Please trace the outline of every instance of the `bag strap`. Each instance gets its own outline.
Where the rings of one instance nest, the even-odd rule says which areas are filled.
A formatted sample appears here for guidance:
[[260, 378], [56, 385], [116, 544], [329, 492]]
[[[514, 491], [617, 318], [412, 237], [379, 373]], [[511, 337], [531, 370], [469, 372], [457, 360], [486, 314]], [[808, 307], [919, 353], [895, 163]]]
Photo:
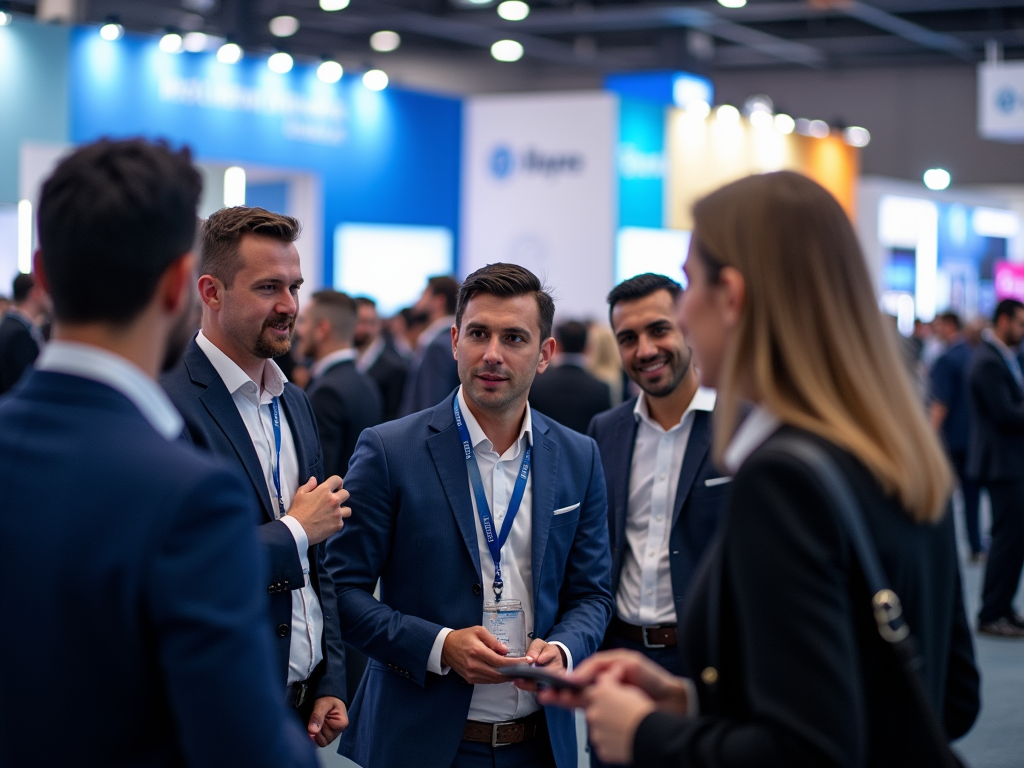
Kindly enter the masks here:
[[785, 436], [771, 442], [773, 448], [796, 459], [811, 469], [832, 501], [831, 506], [838, 515], [840, 524], [847, 534], [866, 581], [871, 596], [872, 610], [880, 636], [893, 650], [923, 721], [929, 741], [933, 744], [942, 768], [956, 768], [962, 764], [953, 753], [924, 685], [921, 675], [921, 663], [914, 640], [904, 619], [900, 599], [890, 587], [859, 506], [846, 479], [833, 459], [824, 449], [805, 439]]

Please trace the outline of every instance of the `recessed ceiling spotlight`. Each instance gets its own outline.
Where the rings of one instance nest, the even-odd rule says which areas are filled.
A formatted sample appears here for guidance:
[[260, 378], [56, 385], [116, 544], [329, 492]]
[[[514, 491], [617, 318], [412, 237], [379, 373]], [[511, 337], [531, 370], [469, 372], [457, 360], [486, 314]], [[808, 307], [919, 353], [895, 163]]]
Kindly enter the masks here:
[[187, 33], [183, 39], [183, 44], [184, 50], [194, 53], [202, 52], [206, 50], [209, 44], [209, 36], [201, 32], [196, 31]]
[[240, 61], [243, 55], [241, 47], [235, 43], [231, 42], [226, 42], [218, 48], [217, 59], [222, 63], [233, 65]]
[[735, 106], [728, 104], [718, 106], [715, 112], [716, 119], [722, 123], [728, 125], [734, 125], [739, 123], [740, 119], [740, 112]]
[[341, 64], [336, 61], [330, 60], [325, 60], [318, 66], [317, 73], [317, 77], [323, 82], [331, 84], [337, 82], [342, 78], [344, 70]]
[[159, 45], [160, 50], [166, 53], [175, 54], [180, 53], [184, 50], [183, 38], [179, 33], [172, 31], [168, 31], [160, 38]]
[[286, 52], [280, 51], [275, 53], [268, 58], [268, 68], [272, 71], [278, 74], [284, 74], [288, 72], [293, 68], [294, 62], [292, 56]]
[[685, 111], [687, 116], [703, 120], [709, 116], [711, 112], [711, 108], [707, 101], [700, 99], [695, 99], [687, 104]]
[[5, 8], [0, 10], [0, 26], [7, 26], [11, 24], [13, 20], [13, 14]]
[[389, 81], [387, 74], [383, 71], [378, 69], [373, 69], [366, 72], [363, 76], [362, 81], [364, 86], [370, 90], [377, 91], [382, 91], [387, 88]]
[[349, 6], [351, 0], [320, 0], [320, 7], [322, 10], [330, 12], [343, 10]]
[[508, 21], [520, 21], [528, 17], [530, 10], [530, 6], [522, 0], [506, 0], [498, 5], [497, 12], [500, 17]]
[[491, 54], [494, 59], [504, 62], [515, 62], [522, 58], [524, 51], [522, 44], [514, 40], [499, 40], [491, 46]]
[[808, 131], [809, 135], [816, 138], [823, 139], [829, 136], [831, 132], [829, 125], [824, 120], [813, 120], [809, 122]]
[[951, 182], [951, 175], [947, 170], [940, 168], [934, 168], [926, 171], [923, 175], [923, 180], [926, 187], [931, 190], [938, 191], [944, 190], [948, 188]]
[[774, 124], [777, 131], [784, 135], [792, 134], [796, 128], [796, 122], [790, 115], [782, 113], [774, 115]]
[[300, 25], [299, 21], [296, 17], [288, 15], [281, 15], [271, 19], [269, 23], [269, 29], [272, 34], [277, 37], [289, 37], [295, 34], [299, 29]]
[[742, 8], [747, 4], [747, 0], [718, 0], [718, 3], [724, 7], [729, 8]]
[[844, 132], [844, 137], [847, 143], [855, 147], [861, 148], [866, 146], [870, 143], [871, 137], [870, 132], [865, 128], [857, 126], [850, 126]]
[[100, 27], [99, 33], [102, 39], [112, 42], [121, 39], [124, 34], [124, 27], [114, 19], [110, 19]]
[[396, 50], [401, 44], [401, 38], [399, 34], [393, 31], [387, 30], [381, 30], [370, 36], [370, 44], [372, 49], [378, 52], [390, 52]]

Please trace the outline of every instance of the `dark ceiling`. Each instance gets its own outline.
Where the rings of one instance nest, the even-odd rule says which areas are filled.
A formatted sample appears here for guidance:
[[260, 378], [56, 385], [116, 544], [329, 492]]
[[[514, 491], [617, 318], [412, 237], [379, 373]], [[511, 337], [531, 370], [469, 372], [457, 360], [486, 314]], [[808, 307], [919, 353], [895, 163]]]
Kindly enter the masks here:
[[[978, 62], [986, 57], [986, 44], [994, 40], [1006, 58], [1024, 58], [1024, 0], [749, 0], [745, 8], [729, 9], [715, 2], [643, 2], [627, 0], [529, 0], [532, 10], [527, 19], [516, 23], [502, 20], [495, 11], [496, 1], [468, 8], [469, 0], [352, 0], [348, 8], [334, 12], [322, 11], [317, 0], [78, 0], [72, 3], [78, 22], [99, 22], [113, 15], [130, 31], [158, 34], [168, 27], [232, 37], [249, 51], [271, 51], [280, 45], [296, 56], [317, 57], [327, 54], [346, 62], [385, 63], [387, 55], [370, 50], [369, 35], [381, 29], [393, 30], [401, 34], [404, 56], [455, 56], [469, 64], [489, 60], [489, 46], [498, 39], [513, 38], [524, 44], [525, 58], [579, 70], [608, 71], [679, 67], [706, 73], [731, 69], [775, 67], [833, 69]], [[267, 28], [270, 18], [285, 14], [297, 17], [301, 27], [294, 37], [276, 39]], [[13, 2], [12, 10], [33, 13], [37, 2]]]

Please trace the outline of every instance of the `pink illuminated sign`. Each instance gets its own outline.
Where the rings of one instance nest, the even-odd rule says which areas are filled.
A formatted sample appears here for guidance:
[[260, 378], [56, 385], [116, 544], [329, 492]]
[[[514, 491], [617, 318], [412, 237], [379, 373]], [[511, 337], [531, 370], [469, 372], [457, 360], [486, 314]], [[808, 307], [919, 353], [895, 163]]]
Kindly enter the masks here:
[[997, 300], [1012, 298], [1024, 301], [1024, 264], [1001, 261], [995, 263], [994, 274], [994, 287]]

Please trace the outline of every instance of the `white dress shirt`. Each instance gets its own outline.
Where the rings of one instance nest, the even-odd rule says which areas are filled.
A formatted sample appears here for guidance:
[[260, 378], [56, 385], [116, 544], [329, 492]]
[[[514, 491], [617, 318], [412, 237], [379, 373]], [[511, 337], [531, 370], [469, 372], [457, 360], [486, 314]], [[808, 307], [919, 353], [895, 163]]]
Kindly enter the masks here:
[[[468, 407], [460, 386], [457, 396], [460, 410], [469, 432], [495, 528], [501, 530], [525, 451], [532, 443], [532, 414], [528, 404], [519, 437], [505, 453], [499, 456]], [[520, 508], [501, 554], [502, 579], [504, 584], [503, 598], [522, 601], [527, 635], [533, 632], [532, 509], [532, 488], [533, 474], [532, 470], [527, 480]], [[540, 709], [535, 694], [522, 691], [510, 683], [475, 685], [467, 719], [484, 722], [500, 722], [524, 717]], [[467, 467], [466, 473], [474, 515], [485, 602], [493, 601], [494, 566], [480, 519]], [[446, 628], [437, 634], [428, 662], [428, 672], [447, 674], [451, 668], [440, 666], [444, 642], [452, 629]], [[564, 650], [568, 669], [572, 669], [572, 656], [562, 643], [554, 643]]]
[[385, 340], [383, 335], [378, 335], [376, 339], [360, 354], [358, 355], [357, 368], [360, 372], [365, 374], [379, 359], [385, 348]]
[[322, 610], [309, 578], [308, 538], [301, 524], [286, 513], [299, 486], [309, 479], [299, 477], [298, 459], [293, 437], [283, 406], [279, 408], [281, 435], [280, 473], [281, 495], [285, 510], [279, 509], [276, 487], [273, 478], [274, 466], [277, 459], [271, 401], [283, 393], [286, 378], [274, 360], [266, 360], [261, 387], [200, 331], [195, 341], [209, 359], [227, 388], [248, 432], [261, 464], [275, 517], [285, 524], [294, 537], [305, 581], [302, 590], [292, 590], [292, 612], [288, 678], [288, 685], [306, 680], [323, 657], [321, 642], [323, 627]]
[[184, 422], [164, 391], [155, 381], [134, 364], [119, 355], [92, 345], [68, 341], [54, 340], [45, 346], [35, 364], [37, 370], [70, 375], [92, 380], [108, 386], [125, 396], [160, 435], [170, 442], [181, 436]]
[[318, 378], [330, 368], [335, 365], [344, 362], [356, 360], [357, 354], [355, 349], [351, 348], [347, 348], [331, 352], [315, 362], [310, 369], [310, 375], [312, 380]]
[[713, 412], [716, 400], [716, 391], [700, 387], [679, 421], [667, 431], [650, 417], [646, 393], [641, 393], [633, 410], [638, 426], [632, 456], [626, 526], [626, 546], [616, 600], [616, 613], [622, 621], [637, 626], [676, 624], [677, 620], [669, 554], [672, 520], [681, 469], [697, 411]]

